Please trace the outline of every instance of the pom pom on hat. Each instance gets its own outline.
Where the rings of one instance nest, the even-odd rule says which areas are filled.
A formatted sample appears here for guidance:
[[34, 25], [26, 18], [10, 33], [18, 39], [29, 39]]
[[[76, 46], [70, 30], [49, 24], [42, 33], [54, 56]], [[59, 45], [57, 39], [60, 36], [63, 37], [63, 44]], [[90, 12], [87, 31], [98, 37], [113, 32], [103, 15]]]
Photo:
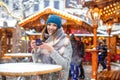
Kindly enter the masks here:
[[59, 16], [55, 15], [50, 15], [46, 22], [46, 24], [50, 23], [54, 23], [57, 24], [58, 29], [61, 28], [62, 24], [61, 23], [61, 18]]

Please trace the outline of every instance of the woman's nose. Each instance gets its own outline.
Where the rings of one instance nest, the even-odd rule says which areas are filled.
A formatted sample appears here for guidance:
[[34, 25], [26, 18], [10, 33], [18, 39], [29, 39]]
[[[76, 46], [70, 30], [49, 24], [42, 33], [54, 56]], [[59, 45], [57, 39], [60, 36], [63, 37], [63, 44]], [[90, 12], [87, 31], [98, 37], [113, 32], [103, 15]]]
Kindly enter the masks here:
[[50, 25], [49, 28], [52, 28], [54, 26]]

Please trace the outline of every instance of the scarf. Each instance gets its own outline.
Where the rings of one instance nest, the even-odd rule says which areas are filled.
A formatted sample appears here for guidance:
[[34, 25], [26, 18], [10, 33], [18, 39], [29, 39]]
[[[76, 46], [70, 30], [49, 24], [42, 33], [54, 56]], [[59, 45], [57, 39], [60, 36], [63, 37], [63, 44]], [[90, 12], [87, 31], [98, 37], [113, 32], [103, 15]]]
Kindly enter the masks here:
[[46, 42], [53, 46], [53, 47], [59, 43], [60, 41], [61, 40], [65, 38], [65, 34], [63, 30], [63, 28], [61, 28], [57, 30], [55, 34], [56, 34], [55, 38], [53, 35], [50, 35], [46, 41], [44, 42]]

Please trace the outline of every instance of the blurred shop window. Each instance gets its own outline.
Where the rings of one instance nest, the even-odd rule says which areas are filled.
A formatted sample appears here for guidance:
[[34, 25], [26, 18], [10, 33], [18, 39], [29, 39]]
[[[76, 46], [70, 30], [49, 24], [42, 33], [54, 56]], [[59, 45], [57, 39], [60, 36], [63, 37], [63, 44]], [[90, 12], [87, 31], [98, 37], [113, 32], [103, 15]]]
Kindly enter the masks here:
[[18, 10], [19, 8], [19, 4], [15, 3], [13, 3], [13, 6], [14, 10]]
[[92, 24], [92, 22], [89, 18], [88, 20], [88, 23], [91, 24]]
[[34, 4], [34, 11], [38, 11], [39, 9], [39, 4]]
[[8, 15], [6, 14], [1, 14], [1, 17], [4, 18], [8, 19]]
[[59, 9], [59, 1], [54, 1], [54, 7], [55, 9]]
[[50, 1], [48, 0], [44, 0], [44, 8], [49, 6]]
[[80, 4], [80, 0], [65, 0], [65, 7], [68, 8], [78, 8], [76, 7]]
[[84, 20], [86, 20], [86, 17], [84, 15], [80, 15], [80, 19], [81, 18]]
[[28, 0], [23, 0], [23, 2], [26, 2], [30, 0]]
[[3, 27], [6, 28], [8, 27], [8, 24], [5, 20], [3, 23]]
[[3, 0], [4, 3], [9, 4], [9, 0]]

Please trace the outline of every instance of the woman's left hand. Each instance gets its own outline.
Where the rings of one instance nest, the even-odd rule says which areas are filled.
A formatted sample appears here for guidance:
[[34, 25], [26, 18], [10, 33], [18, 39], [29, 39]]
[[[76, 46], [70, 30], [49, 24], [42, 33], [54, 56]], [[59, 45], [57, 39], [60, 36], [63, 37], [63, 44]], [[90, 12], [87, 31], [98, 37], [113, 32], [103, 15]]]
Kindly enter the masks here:
[[54, 49], [50, 44], [46, 43], [42, 43], [42, 45], [40, 45], [41, 50], [42, 49], [45, 49], [49, 51], [49, 53], [51, 53], [55, 50]]

